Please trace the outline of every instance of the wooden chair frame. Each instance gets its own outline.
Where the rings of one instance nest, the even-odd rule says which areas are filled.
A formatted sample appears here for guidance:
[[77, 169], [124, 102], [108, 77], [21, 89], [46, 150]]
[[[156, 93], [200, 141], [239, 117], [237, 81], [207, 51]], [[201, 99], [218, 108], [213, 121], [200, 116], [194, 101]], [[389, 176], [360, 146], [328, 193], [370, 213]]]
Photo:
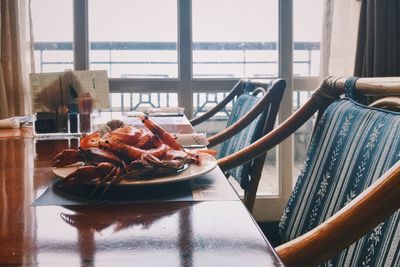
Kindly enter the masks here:
[[[367, 233], [371, 229], [400, 208], [400, 162], [398, 162], [377, 181], [356, 198], [328, 220], [307, 233], [276, 248], [276, 252], [287, 266], [314, 266], [332, 257]], [[294, 132], [318, 111], [318, 118], [329, 105], [344, 93], [345, 78], [328, 77], [322, 83], [319, 88], [314, 91], [312, 97], [298, 110], [278, 127], [249, 146], [229, 156], [218, 160], [219, 167], [223, 170], [235, 167], [261, 155], [284, 140]], [[383, 78], [359, 78], [355, 85], [357, 91], [367, 96], [382, 97], [390, 96], [391, 100], [384, 98], [373, 103], [377, 107], [398, 106], [400, 93], [400, 77], [387, 77]]]
[[[238, 133], [251, 123], [257, 116], [265, 110], [265, 106], [269, 103], [274, 103], [278, 102], [278, 105], [272, 106], [277, 110], [279, 107], [281, 97], [279, 97], [281, 93], [283, 96], [282, 88], [285, 84], [284, 80], [280, 79], [274, 80], [271, 85], [265, 82], [254, 80], [241, 79], [238, 82], [223, 100], [214, 107], [202, 115], [191, 120], [190, 123], [195, 126], [207, 120], [219, 112], [236, 97], [238, 97], [244, 93], [244, 86], [247, 85], [252, 87], [252, 91], [255, 95], [258, 93], [262, 93], [260, 100], [254, 108], [236, 122], [229, 127], [207, 139], [209, 147], [213, 147], [225, 141]], [[270, 126], [271, 121], [267, 121], [268, 127]], [[279, 102], [276, 99], [279, 98]]]
[[[234, 136], [247, 126], [260, 114], [265, 111], [266, 107], [270, 109], [264, 125], [263, 134], [266, 134], [273, 129], [282, 97], [285, 89], [286, 83], [283, 79], [276, 79], [269, 83], [258, 80], [248, 80], [242, 79], [237, 83], [229, 93], [221, 102], [204, 114], [190, 121], [193, 126], [200, 124], [213, 116], [222, 109], [236, 97], [237, 97], [244, 93], [244, 86], [250, 86], [253, 94], [262, 93], [262, 95], [256, 105], [245, 115], [229, 127], [207, 139], [209, 148], [215, 146]], [[245, 190], [244, 203], [248, 210], [251, 212], [254, 205], [256, 194], [266, 155], [265, 152], [259, 156], [254, 158], [253, 165], [250, 174], [250, 182], [249, 187]], [[240, 163], [233, 167], [241, 165]], [[226, 171], [230, 168], [224, 170]]]

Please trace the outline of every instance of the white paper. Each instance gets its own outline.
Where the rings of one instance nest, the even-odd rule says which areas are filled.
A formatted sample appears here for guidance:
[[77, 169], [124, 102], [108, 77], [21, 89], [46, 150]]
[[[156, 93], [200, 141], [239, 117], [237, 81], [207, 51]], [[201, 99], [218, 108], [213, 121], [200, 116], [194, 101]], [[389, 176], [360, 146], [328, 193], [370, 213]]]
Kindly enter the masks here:
[[208, 142], [206, 138], [205, 134], [178, 134], [177, 137], [177, 142], [182, 145], [184, 146], [199, 145], [204, 145], [204, 146], [208, 145]]
[[13, 129], [20, 128], [20, 120], [16, 118], [8, 118], [10, 119], [6, 119], [0, 120], [0, 129]]

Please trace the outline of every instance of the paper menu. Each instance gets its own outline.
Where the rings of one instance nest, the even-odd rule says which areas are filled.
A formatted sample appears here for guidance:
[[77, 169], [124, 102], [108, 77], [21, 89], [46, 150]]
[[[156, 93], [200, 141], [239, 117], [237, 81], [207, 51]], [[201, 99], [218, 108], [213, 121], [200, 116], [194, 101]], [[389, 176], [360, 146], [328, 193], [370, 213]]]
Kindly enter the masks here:
[[60, 105], [67, 105], [74, 101], [75, 96], [88, 92], [94, 100], [93, 109], [106, 109], [110, 107], [109, 100], [109, 86], [107, 74], [106, 70], [97, 70], [95, 71], [71, 71], [52, 73], [38, 73], [30, 74], [30, 82], [32, 101], [32, 109], [34, 113], [39, 112], [56, 111]]

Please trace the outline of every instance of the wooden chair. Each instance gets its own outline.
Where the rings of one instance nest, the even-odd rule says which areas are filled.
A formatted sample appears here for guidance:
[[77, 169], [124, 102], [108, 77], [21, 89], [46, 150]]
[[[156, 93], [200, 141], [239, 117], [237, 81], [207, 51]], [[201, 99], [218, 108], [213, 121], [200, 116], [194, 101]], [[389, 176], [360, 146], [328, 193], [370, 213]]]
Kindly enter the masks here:
[[[400, 260], [399, 244], [400, 232], [400, 112], [387, 111], [378, 107], [389, 107], [394, 109], [399, 107], [400, 85], [400, 77], [384, 78], [370, 78], [350, 79], [327, 77], [303, 106], [277, 128], [242, 150], [218, 161], [220, 167], [225, 170], [253, 159], [266, 152], [292, 134], [318, 110], [317, 121], [307, 153], [304, 167], [297, 181], [279, 225], [280, 234], [284, 243], [276, 248], [276, 252], [287, 266], [314, 266], [320, 264], [324, 266], [399, 266]], [[372, 103], [372, 108], [356, 102], [368, 102], [372, 96], [380, 98]], [[338, 100], [344, 92], [353, 99], [346, 98]]]
[[[213, 116], [224, 108], [229, 103], [235, 99], [226, 127], [224, 130], [208, 138], [209, 148], [220, 144], [217, 158], [223, 158], [249, 145], [273, 129], [276, 117], [286, 84], [284, 80], [280, 79], [276, 79], [269, 83], [253, 80], [240, 80], [223, 100], [213, 108], [201, 116], [190, 121], [193, 126], [200, 124]], [[264, 154], [245, 164], [239, 164], [232, 168], [224, 170], [227, 176], [231, 176], [238, 181], [245, 193], [244, 198], [244, 202], [249, 211], [252, 211], [258, 185], [266, 155]], [[258, 93], [262, 96], [257, 97]]]

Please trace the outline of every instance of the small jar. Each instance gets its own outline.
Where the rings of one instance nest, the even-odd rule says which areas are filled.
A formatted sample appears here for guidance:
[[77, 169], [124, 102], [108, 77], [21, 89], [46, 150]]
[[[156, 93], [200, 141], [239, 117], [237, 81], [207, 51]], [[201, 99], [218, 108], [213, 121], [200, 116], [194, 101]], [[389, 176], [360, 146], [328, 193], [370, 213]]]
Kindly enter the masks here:
[[91, 132], [92, 130], [92, 121], [93, 103], [93, 99], [88, 92], [78, 97], [79, 113], [79, 124], [80, 132], [82, 133], [87, 132]]

